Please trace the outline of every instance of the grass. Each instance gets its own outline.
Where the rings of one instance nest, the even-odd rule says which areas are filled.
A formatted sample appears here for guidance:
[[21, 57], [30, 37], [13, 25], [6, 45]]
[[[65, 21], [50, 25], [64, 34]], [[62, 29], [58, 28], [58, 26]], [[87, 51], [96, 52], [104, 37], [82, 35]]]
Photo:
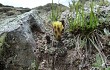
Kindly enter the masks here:
[[50, 18], [52, 22], [57, 21], [60, 19], [61, 13], [68, 9], [69, 8], [59, 3], [59, 0], [57, 5], [55, 2], [54, 4], [53, 0], [52, 1], [51, 8], [52, 12], [51, 10], [51, 15], [48, 17]]
[[56, 19], [55, 12], [53, 4], [53, 0], [52, 1], [52, 18], [51, 16], [52, 21], [55, 21]]
[[[73, 40], [73, 42], [75, 45], [76, 50], [79, 51], [79, 47], [81, 50], [81, 48], [85, 48], [86, 49], [86, 53], [84, 54], [88, 54], [92, 55], [91, 52], [91, 51], [94, 52], [94, 50], [95, 50], [96, 58], [95, 63], [91, 64], [94, 66], [92, 67], [96, 67], [100, 69], [103, 69], [102, 66], [103, 63], [106, 63], [106, 57], [102, 51], [100, 50], [104, 47], [101, 40], [102, 40], [102, 37], [99, 36], [104, 34], [100, 33], [103, 31], [98, 30], [97, 27], [99, 24], [99, 20], [95, 13], [94, 12], [94, 2], [91, 2], [90, 7], [90, 11], [89, 13], [85, 13], [84, 8], [84, 6], [80, 1], [76, 2], [73, 0], [72, 0], [72, 4], [69, 4], [70, 10], [71, 13], [72, 11], [72, 16], [71, 14], [68, 18], [69, 26], [69, 31], [72, 32], [73, 32], [73, 34], [77, 33], [76, 34], [78, 35], [74, 35], [74, 42]], [[56, 21], [56, 17], [57, 19], [58, 13], [57, 11], [57, 16], [55, 14], [55, 12], [53, 8], [52, 9], [52, 21]], [[107, 35], [109, 35], [110, 34], [108, 30], [106, 29], [104, 29], [104, 33]], [[108, 68], [104, 68], [104, 70], [110, 70], [109, 66]], [[73, 19], [73, 13], [76, 13], [74, 18]], [[89, 59], [89, 55], [88, 55], [84, 57], [87, 57], [88, 56]], [[52, 0], [52, 4], [53, 2], [53, 0]], [[93, 49], [94, 47], [95, 49]], [[88, 17], [90, 18], [87, 18]]]
[[[80, 1], [76, 2], [76, 4], [73, 0], [72, 3], [73, 4], [68, 6], [70, 6], [70, 12], [71, 10], [74, 14], [75, 13], [77, 14], [75, 16], [77, 17], [73, 18], [72, 14], [68, 19], [70, 28], [69, 31], [72, 32], [70, 31], [74, 32], [78, 32], [79, 30], [80, 34], [82, 32], [89, 31], [89, 32], [93, 30], [97, 27], [99, 23], [98, 24], [98, 19], [94, 12], [93, 11], [94, 6], [92, 1], [91, 3], [90, 6], [90, 13], [88, 14], [84, 12], [84, 6], [81, 2], [80, 4]], [[89, 20], [88, 22], [86, 17], [90, 17], [89, 18], [88, 20]], [[74, 13], [73, 10], [74, 11], [75, 9], [75, 11]], [[85, 16], [86, 15], [88, 16]]]
[[90, 6], [91, 10], [90, 15], [90, 23], [89, 27], [93, 29], [97, 27], [99, 23], [98, 24], [98, 19], [96, 15], [94, 14], [93, 9], [93, 1]]
[[52, 6], [51, 18], [52, 22], [55, 21], [57, 21], [60, 17], [59, 13], [61, 10], [61, 8], [58, 8], [58, 5], [55, 9], [54, 5], [53, 0], [52, 0], [52, 4], [51, 8]]
[[[91, 32], [87, 35], [77, 34], [79, 35], [74, 36], [74, 40], [73, 43], [75, 44], [75, 48], [78, 52], [80, 56], [81, 54], [80, 55], [81, 50], [79, 49], [84, 49], [85, 50], [84, 54], [86, 59], [87, 58], [87, 59], [92, 58], [93, 59], [94, 57], [93, 56], [95, 55], [95, 63], [94, 60], [91, 61], [93, 61], [92, 63], [90, 62], [91, 63], [93, 68], [98, 68], [100, 70], [105, 69], [103, 70], [109, 70], [110, 68], [110, 67], [104, 68], [103, 67], [103, 66], [101, 65], [106, 64], [107, 60], [106, 61], [106, 57], [103, 51], [102, 50], [104, 46], [103, 43], [104, 42], [100, 40], [104, 39], [99, 35], [103, 35], [104, 34], [99, 32], [101, 31], [98, 31], [96, 28], [95, 30]], [[85, 61], [85, 59], [83, 60], [81, 61]], [[82, 64], [84, 63], [81, 64], [83, 65], [86, 63]], [[87, 54], [89, 55], [86, 55]]]

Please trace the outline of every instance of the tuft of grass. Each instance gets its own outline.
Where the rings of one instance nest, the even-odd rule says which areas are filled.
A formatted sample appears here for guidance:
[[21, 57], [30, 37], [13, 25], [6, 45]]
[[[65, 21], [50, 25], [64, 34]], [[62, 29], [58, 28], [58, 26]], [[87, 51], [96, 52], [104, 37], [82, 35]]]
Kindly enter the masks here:
[[[75, 17], [76, 16], [75, 20], [73, 17], [73, 15], [69, 15], [71, 16], [68, 18], [70, 29], [70, 31], [74, 31], [74, 29], [77, 29], [80, 24], [81, 19], [80, 21], [80, 19], [81, 17], [79, 9], [80, 11], [79, 7], [80, 5], [79, 0], [76, 4], [73, 0], [72, 2], [73, 4], [68, 6], [70, 6], [70, 11], [73, 11], [73, 12], [73, 13], [76, 13]], [[74, 10], [76, 11], [74, 12]]]
[[51, 5], [52, 9], [52, 17], [51, 18], [53, 22], [56, 18], [55, 14], [53, 13], [55, 13], [53, 4], [53, 0], [52, 1], [52, 7]]
[[94, 14], [93, 9], [93, 1], [90, 5], [91, 10], [90, 15], [90, 23], [89, 28], [92, 28], [93, 29], [97, 27], [98, 25], [98, 19], [96, 15]]
[[[70, 29], [70, 33], [71, 31], [74, 32], [78, 32], [79, 31], [84, 32], [89, 31], [89, 32], [95, 29], [98, 25], [98, 19], [93, 10], [94, 8], [93, 2], [91, 2], [90, 7], [90, 13], [88, 14], [84, 12], [84, 5], [79, 1], [75, 3], [73, 2], [72, 1], [73, 4], [68, 6], [70, 6], [70, 11], [72, 11], [74, 12], [72, 13], [76, 13], [75, 16], [75, 17], [74, 19], [72, 14], [68, 19], [70, 28], [69, 31]], [[89, 19], [88, 20], [90, 21], [87, 21], [86, 17], [87, 17], [88, 15]], [[76, 10], [75, 11], [75, 12], [73, 11]], [[87, 16], [85, 16], [86, 14]]]
[[56, 21], [60, 18], [60, 14], [59, 16], [61, 9], [59, 6], [61, 4], [57, 5], [57, 7], [54, 6], [54, 4], [53, 0], [52, 1], [52, 6], [51, 4], [52, 9], [51, 14], [51, 18], [52, 22], [55, 21]]
[[58, 4], [54, 3], [53, 0], [52, 1], [51, 8], [52, 12], [51, 10], [51, 15], [49, 15], [49, 18], [53, 21], [51, 22], [58, 21], [60, 19], [61, 13], [68, 9], [69, 8], [59, 3], [59, 0], [58, 0]]

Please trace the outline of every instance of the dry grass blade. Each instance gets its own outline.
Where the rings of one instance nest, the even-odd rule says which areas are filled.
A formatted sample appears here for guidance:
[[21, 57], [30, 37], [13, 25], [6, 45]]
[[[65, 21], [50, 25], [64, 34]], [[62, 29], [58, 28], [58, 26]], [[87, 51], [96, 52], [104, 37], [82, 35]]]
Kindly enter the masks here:
[[[99, 42], [97, 40], [93, 38], [93, 35], [91, 40], [89, 37], [89, 39], [90, 41], [96, 49], [98, 51], [103, 63], [106, 63], [106, 59], [104, 53], [103, 54], [98, 46], [101, 46], [96, 44]], [[97, 43], [95, 43], [96, 40]]]

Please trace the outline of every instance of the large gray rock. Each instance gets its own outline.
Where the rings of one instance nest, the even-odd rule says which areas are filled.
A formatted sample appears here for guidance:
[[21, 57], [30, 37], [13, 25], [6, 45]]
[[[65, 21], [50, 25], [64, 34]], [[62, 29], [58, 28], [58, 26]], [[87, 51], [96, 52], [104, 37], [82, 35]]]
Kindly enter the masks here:
[[43, 19], [39, 16], [37, 11], [33, 10], [32, 11], [25, 13], [21, 15], [19, 15], [16, 17], [5, 19], [0, 22], [0, 35], [3, 35], [1, 34], [7, 33], [5, 44], [3, 46], [3, 51], [4, 49], [3, 57], [5, 58], [1, 59], [0, 59], [1, 61], [5, 61], [5, 66], [7, 70], [26, 70], [32, 68], [30, 67], [33, 62], [35, 59], [34, 53], [33, 52], [36, 46], [35, 40], [34, 40], [32, 32], [33, 31], [35, 30], [41, 32], [45, 32], [45, 28], [43, 24]]

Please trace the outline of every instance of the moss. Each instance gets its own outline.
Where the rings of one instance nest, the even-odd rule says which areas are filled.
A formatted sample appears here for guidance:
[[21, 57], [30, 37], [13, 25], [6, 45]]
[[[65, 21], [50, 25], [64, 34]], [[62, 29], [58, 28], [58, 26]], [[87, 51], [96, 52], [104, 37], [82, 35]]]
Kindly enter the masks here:
[[38, 65], [35, 60], [31, 63], [31, 66], [27, 69], [32, 70], [38, 70]]
[[7, 33], [3, 33], [0, 37], [0, 49], [1, 47], [5, 41], [5, 40]]
[[3, 45], [5, 41], [5, 39], [7, 35], [7, 33], [2, 33], [4, 34], [0, 35], [0, 56], [1, 56], [3, 49]]

